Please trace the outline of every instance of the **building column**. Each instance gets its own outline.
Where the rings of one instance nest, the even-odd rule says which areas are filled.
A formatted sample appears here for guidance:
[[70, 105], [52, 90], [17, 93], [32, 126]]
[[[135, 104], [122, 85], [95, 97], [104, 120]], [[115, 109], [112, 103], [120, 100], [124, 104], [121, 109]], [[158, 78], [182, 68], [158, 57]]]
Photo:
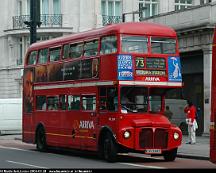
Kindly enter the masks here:
[[204, 118], [204, 132], [202, 133], [207, 133], [209, 134], [210, 121], [211, 109], [211, 85], [212, 61], [212, 46], [210, 45], [203, 47], [203, 64], [204, 72], [203, 70], [204, 80], [203, 78], [204, 84]]

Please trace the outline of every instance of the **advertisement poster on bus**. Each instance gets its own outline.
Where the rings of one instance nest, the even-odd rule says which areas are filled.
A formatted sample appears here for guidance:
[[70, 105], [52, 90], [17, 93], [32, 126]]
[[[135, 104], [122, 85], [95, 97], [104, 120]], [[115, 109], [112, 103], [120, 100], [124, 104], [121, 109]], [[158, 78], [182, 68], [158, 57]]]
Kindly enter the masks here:
[[24, 87], [23, 85], [24, 89], [23, 97], [24, 99], [24, 111], [25, 113], [29, 113], [32, 112], [33, 106], [33, 89], [34, 73], [34, 69], [32, 68], [26, 68], [24, 71], [24, 82], [23, 80]]
[[133, 71], [132, 56], [130, 55], [118, 55], [118, 80], [133, 80]]
[[180, 82], [182, 81], [181, 66], [180, 61], [180, 57], [179, 57], [171, 56], [173, 57], [168, 57], [168, 80], [172, 82]]

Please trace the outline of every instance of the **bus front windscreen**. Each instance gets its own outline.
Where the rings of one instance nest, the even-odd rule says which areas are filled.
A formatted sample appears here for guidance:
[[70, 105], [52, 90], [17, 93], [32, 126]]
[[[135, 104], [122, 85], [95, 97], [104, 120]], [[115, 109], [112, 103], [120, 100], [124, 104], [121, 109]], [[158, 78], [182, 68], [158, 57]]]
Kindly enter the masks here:
[[167, 90], [168, 89], [156, 88], [151, 88], [149, 89], [145, 87], [139, 86], [129, 86], [131, 87], [124, 86], [126, 87], [121, 87], [121, 108], [122, 112], [126, 113], [127, 112], [137, 113], [138, 112], [142, 113], [149, 112], [154, 113], [158, 113], [162, 111], [162, 100]]

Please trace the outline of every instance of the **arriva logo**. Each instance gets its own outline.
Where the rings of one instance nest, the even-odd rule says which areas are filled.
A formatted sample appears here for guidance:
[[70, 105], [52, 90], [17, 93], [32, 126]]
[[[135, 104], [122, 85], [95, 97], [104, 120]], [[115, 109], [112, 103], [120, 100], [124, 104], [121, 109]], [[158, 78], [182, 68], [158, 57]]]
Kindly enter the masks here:
[[147, 77], [146, 76], [145, 81], [150, 82], [159, 82], [160, 80], [160, 78], [158, 77]]
[[82, 129], [94, 129], [94, 125], [93, 121], [88, 121], [80, 120], [80, 123], [79, 128]]

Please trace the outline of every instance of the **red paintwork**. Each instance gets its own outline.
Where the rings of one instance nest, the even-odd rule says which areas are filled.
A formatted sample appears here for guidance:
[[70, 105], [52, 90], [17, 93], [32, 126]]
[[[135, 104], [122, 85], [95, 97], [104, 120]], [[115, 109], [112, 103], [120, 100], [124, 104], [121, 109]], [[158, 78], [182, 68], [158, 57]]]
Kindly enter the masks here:
[[[34, 112], [34, 108], [32, 114], [27, 114], [23, 113], [23, 141], [32, 143], [35, 142], [35, 131], [39, 122], [44, 125], [46, 132], [47, 145], [54, 146], [74, 148], [97, 151], [98, 138], [102, 127], [106, 126], [110, 128], [116, 137], [116, 141], [123, 146], [137, 151], [144, 152], [145, 149], [139, 146], [139, 133], [144, 128], [151, 128], [154, 132], [157, 128], [164, 129], [168, 132], [167, 147], [162, 149], [163, 151], [173, 149], [181, 145], [182, 137], [180, 129], [172, 124], [161, 114], [153, 114], [149, 113], [141, 114], [122, 114], [120, 111], [116, 113], [106, 112], [99, 112], [99, 108], [97, 107], [97, 111], [94, 113], [90, 111], [48, 111]], [[150, 23], [124, 23], [122, 24], [110, 25], [103, 28], [54, 39], [51, 40], [33, 44], [28, 50], [27, 54], [31, 51], [46, 47], [52, 47], [56, 45], [61, 45], [75, 41], [81, 41], [86, 40], [104, 35], [115, 34], [119, 37], [121, 33], [141, 35], [152, 36], [159, 36], [176, 38], [176, 34], [174, 30], [166, 26]], [[99, 72], [99, 79], [93, 79], [98, 82], [107, 81], [114, 81], [119, 90], [120, 88], [117, 79], [117, 60], [116, 55], [122, 52], [118, 49], [117, 54], [98, 56], [100, 61]], [[97, 97], [97, 104], [98, 106], [98, 87], [92, 86], [90, 87], [66, 88], [39, 90], [33, 91], [34, 99], [34, 106], [35, 104], [35, 95], [50, 95], [71, 94], [77, 95], [90, 94], [94, 93]], [[75, 134], [80, 137], [72, 138], [72, 130], [78, 126], [80, 120], [94, 121], [94, 129], [86, 129], [80, 130]], [[57, 84], [79, 83], [92, 82], [93, 80], [89, 79], [84, 80], [45, 83], [39, 83], [33, 85], [35, 86], [47, 86]], [[145, 57], [163, 57], [167, 59], [169, 55], [152, 55], [149, 53], [142, 55]], [[128, 139], [123, 139], [123, 133], [126, 129], [130, 131], [132, 136]], [[142, 81], [146, 81], [146, 77], [135, 76], [133, 80]], [[173, 132], [178, 132], [180, 136], [179, 140], [173, 140]], [[163, 82], [167, 81], [168, 75], [159, 77], [159, 82]], [[179, 52], [177, 50], [177, 54], [172, 56], [179, 56]], [[164, 88], [168, 88], [171, 86], [161, 86]], [[137, 56], [136, 54], [132, 54], [133, 58]], [[25, 59], [25, 68], [27, 67]], [[117, 44], [121, 44], [119, 40]]]
[[211, 88], [211, 123], [212, 123], [210, 127], [210, 159], [212, 162], [216, 162], [216, 74], [215, 76], [216, 68], [216, 64], [215, 66], [216, 60], [216, 30], [215, 28], [213, 44], [212, 61], [212, 78], [211, 83], [212, 81]]

